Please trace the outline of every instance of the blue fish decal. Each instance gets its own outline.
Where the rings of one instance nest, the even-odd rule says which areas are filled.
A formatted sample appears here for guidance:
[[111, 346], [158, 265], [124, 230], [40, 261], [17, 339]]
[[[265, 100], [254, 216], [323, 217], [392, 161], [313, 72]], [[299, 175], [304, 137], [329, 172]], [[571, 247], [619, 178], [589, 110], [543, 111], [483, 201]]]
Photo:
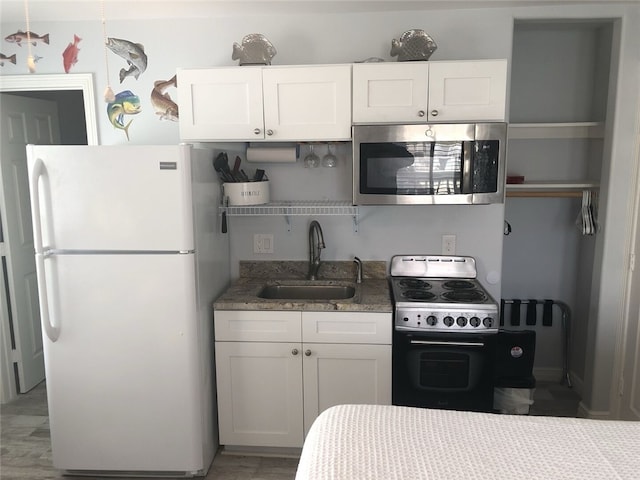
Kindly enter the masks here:
[[133, 120], [129, 120], [125, 125], [124, 115], [134, 115], [141, 112], [141, 106], [139, 97], [129, 90], [128, 90], [117, 93], [113, 102], [108, 103], [107, 110], [109, 120], [115, 128], [124, 130], [128, 141], [129, 137], [128, 129]]

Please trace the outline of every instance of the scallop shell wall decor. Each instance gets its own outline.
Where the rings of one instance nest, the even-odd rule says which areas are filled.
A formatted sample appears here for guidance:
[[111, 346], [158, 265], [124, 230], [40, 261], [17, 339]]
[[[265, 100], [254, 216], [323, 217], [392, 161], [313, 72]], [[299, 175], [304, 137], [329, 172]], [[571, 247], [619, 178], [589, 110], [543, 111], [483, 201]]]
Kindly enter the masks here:
[[392, 45], [390, 53], [392, 57], [397, 56], [399, 61], [426, 61], [438, 47], [435, 42], [424, 30], [416, 29], [406, 31], [402, 34], [399, 40], [392, 39]]
[[271, 65], [271, 61], [277, 52], [275, 48], [267, 38], [261, 34], [250, 34], [243, 37], [241, 44], [235, 43], [233, 45], [232, 60], [239, 60], [239, 65]]

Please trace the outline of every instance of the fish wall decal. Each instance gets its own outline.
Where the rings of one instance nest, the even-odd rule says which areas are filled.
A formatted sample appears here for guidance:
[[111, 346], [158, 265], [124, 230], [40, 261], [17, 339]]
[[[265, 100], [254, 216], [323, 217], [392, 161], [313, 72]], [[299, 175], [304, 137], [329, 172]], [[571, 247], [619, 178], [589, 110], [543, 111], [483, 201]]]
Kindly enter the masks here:
[[82, 39], [75, 34], [74, 35], [73, 42], [68, 44], [68, 45], [62, 54], [65, 73], [69, 73], [71, 67], [77, 63], [79, 49], [78, 44]]
[[177, 78], [175, 74], [172, 78], [166, 81], [159, 80], [154, 82], [154, 87], [151, 92], [151, 102], [160, 120], [168, 120], [177, 122], [179, 119], [178, 105], [174, 102], [166, 91], [167, 88], [177, 86]]
[[129, 120], [125, 125], [124, 115], [136, 115], [142, 111], [139, 97], [129, 90], [125, 90], [115, 95], [115, 100], [107, 104], [107, 111], [110, 123], [116, 128], [123, 130], [128, 140], [130, 140], [128, 130], [133, 120]]
[[18, 31], [5, 37], [5, 41], [16, 44], [21, 47], [23, 42], [27, 43], [28, 38], [30, 38], [31, 44], [34, 46], [36, 46], [38, 42], [49, 44], [49, 35], [48, 33], [42, 36], [39, 35], [33, 32], [24, 32], [18, 29]]
[[4, 66], [5, 62], [5, 61], [11, 63], [15, 65], [16, 63], [16, 54], [15, 54], [8, 56], [2, 53], [0, 53], [0, 66]]
[[142, 73], [146, 70], [148, 59], [144, 50], [144, 46], [140, 44], [131, 42], [127, 40], [108, 37], [106, 45], [111, 51], [127, 61], [129, 69], [122, 68], [119, 73], [120, 84], [129, 76], [133, 76], [137, 80]]

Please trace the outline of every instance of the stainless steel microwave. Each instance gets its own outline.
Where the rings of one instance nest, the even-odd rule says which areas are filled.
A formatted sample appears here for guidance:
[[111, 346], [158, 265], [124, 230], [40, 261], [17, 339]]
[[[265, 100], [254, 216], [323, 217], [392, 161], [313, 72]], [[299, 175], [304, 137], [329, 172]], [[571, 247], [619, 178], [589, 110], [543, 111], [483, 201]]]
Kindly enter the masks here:
[[353, 126], [353, 204], [358, 205], [421, 204], [487, 204], [504, 202], [507, 124], [503, 123], [472, 123], [468, 124], [358, 125]]

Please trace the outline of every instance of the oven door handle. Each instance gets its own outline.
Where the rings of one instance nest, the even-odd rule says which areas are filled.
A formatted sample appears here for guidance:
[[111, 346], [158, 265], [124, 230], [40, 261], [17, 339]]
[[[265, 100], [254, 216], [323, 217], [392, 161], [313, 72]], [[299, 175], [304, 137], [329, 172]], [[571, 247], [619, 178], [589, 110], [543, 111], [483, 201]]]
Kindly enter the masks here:
[[467, 342], [445, 341], [441, 341], [419, 340], [410, 340], [410, 345], [426, 345], [449, 346], [460, 346], [479, 347], [483, 347], [485, 344], [482, 342]]

